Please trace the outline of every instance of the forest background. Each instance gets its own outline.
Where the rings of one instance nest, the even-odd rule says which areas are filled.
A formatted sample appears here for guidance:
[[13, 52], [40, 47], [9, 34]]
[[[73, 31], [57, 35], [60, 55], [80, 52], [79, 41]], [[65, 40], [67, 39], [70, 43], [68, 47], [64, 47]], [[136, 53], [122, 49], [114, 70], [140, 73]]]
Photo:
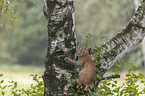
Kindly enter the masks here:
[[[14, 12], [17, 18], [17, 20], [15, 21], [11, 21], [10, 13], [8, 13], [4, 16], [2, 16], [0, 22], [4, 25], [0, 25], [0, 72], [6, 72], [6, 69], [10, 71], [11, 70], [15, 71], [14, 70], [18, 72], [23, 71], [30, 71], [29, 73], [35, 73], [43, 74], [44, 70], [44, 65], [46, 53], [47, 45], [47, 22], [43, 14], [43, 2], [40, 0], [16, 0], [16, 1], [14, 5]], [[75, 16], [76, 26], [77, 40], [82, 46], [85, 45], [85, 34], [91, 33], [92, 37], [89, 39], [87, 43], [93, 48], [95, 44], [101, 44], [105, 41], [110, 39], [111, 38], [116, 34], [123, 29], [124, 25], [125, 27], [129, 21], [134, 14], [135, 10], [135, 7], [134, 0], [80, 0], [76, 0], [75, 3]], [[126, 60], [135, 60], [135, 65], [139, 67], [142, 71], [144, 67], [143, 53], [142, 52], [141, 44], [139, 44], [139, 45], [121, 60], [126, 63]], [[122, 66], [119, 70], [123, 72], [127, 67], [123, 65]], [[104, 36], [105, 38], [101, 41], [100, 36]]]

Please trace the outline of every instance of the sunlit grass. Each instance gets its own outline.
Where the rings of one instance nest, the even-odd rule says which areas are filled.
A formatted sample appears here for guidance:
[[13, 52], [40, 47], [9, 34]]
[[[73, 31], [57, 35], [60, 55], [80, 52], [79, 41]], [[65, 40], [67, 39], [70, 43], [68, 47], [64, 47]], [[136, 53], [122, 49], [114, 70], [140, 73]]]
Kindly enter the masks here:
[[[117, 82], [117, 85], [120, 86], [127, 81], [124, 80], [128, 78], [126, 76], [127, 72], [125, 71], [120, 73], [120, 78], [116, 79], [113, 80], [117, 80], [118, 84]], [[142, 80], [138, 80], [135, 84], [140, 86], [138, 87], [139, 91], [143, 90], [144, 86], [145, 85], [139, 82]], [[134, 74], [138, 75], [138, 73], [143, 73], [145, 75], [144, 71], [140, 70], [141, 71], [137, 70], [139, 71], [135, 71]], [[143, 78], [143, 80], [144, 80], [144, 79]], [[144, 96], [145, 96], [145, 95], [144, 94]]]
[[[29, 75], [34, 74], [42, 75], [44, 71], [44, 67], [40, 67], [39, 65], [39, 67], [33, 66], [24, 66], [16, 64], [15, 65], [3, 64], [5, 65], [1, 64], [0, 65], [0, 74], [4, 74], [4, 75], [1, 79], [0, 77], [0, 81], [3, 80], [4, 80], [4, 85], [9, 85], [9, 82], [7, 81], [14, 81], [18, 82], [18, 89], [23, 89], [21, 88], [28, 89], [29, 89], [31, 84], [35, 84], [35, 82], [33, 80], [32, 76]], [[6, 95], [4, 96], [11, 96], [9, 91], [7, 88], [6, 93]]]

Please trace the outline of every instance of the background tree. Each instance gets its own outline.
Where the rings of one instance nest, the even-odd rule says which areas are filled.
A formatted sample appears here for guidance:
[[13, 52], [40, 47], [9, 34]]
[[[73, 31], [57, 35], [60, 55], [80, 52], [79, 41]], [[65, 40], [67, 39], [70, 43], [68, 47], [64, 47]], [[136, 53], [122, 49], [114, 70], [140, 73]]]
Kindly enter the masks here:
[[45, 26], [47, 22], [46, 23], [45, 18], [42, 11], [43, 6], [43, 2], [42, 2], [38, 0], [36, 1], [32, 0], [26, 1], [27, 0], [22, 0], [20, 1], [15, 1], [14, 10], [16, 16], [18, 17], [16, 22], [13, 24], [14, 28], [11, 28], [11, 26], [9, 23], [11, 19], [10, 14], [9, 12], [2, 17], [2, 21], [3, 27], [0, 27], [0, 44], [1, 42], [0, 51], [0, 59], [1, 57], [0, 63], [3, 64], [16, 64], [31, 65], [29, 64], [38, 65], [44, 65], [46, 49], [47, 45], [47, 40], [46, 32], [44, 35], [44, 31], [45, 33], [47, 29]]
[[3, 18], [7, 13], [11, 13], [8, 15], [10, 15], [11, 21], [11, 28], [13, 28], [13, 21], [18, 19], [15, 17], [17, 16], [15, 16], [13, 8], [13, 2], [14, 4], [15, 0], [10, 0], [12, 1], [6, 0], [8, 1], [4, 0], [1, 0], [0, 5], [0, 20], [1, 24], [0, 22], [0, 27], [3, 27]]

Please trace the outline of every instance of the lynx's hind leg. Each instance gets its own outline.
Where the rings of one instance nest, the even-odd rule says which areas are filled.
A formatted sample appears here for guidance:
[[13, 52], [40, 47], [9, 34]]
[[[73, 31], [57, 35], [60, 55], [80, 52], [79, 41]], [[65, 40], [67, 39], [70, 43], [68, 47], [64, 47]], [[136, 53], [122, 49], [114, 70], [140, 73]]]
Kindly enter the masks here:
[[82, 83], [77, 77], [75, 80], [79, 86], [82, 84]]
[[85, 90], [86, 91], [87, 91], [90, 85], [86, 85]]
[[79, 86], [82, 84], [80, 80], [77, 78], [75, 80]]

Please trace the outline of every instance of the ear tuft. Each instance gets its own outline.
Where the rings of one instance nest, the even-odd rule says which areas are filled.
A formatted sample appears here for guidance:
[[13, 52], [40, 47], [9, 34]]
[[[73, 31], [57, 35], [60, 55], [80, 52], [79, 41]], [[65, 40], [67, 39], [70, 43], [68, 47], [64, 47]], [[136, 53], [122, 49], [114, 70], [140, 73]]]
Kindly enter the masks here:
[[85, 45], [84, 48], [87, 52], [88, 50], [87, 45]]

